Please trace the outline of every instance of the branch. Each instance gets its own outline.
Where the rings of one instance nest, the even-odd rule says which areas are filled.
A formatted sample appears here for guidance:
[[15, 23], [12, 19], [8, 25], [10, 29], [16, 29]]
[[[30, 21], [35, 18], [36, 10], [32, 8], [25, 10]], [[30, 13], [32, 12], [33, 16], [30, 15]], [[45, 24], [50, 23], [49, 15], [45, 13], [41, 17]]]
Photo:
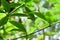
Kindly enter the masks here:
[[51, 27], [51, 25], [49, 25], [49, 26], [39, 30], [32, 33], [28, 35], [22, 36], [11, 40], [19, 39], [17, 38], [22, 38], [30, 35], [35, 34], [35, 33], [45, 29], [49, 27]]
[[[11, 40], [19, 39], [17, 38], [22, 38], [28, 36], [29, 36], [38, 32], [47, 28], [52, 27], [51, 25], [50, 25], [46, 27], [37, 31], [34, 31], [33, 33], [23, 36], [13, 39]], [[55, 22], [55, 24], [58, 23], [60, 23], [60, 21], [56, 21], [58, 22]], [[54, 25], [53, 23], [52, 25]]]
[[15, 12], [17, 10], [22, 6], [24, 5], [24, 3], [22, 4], [14, 9], [14, 10], [9, 13], [11, 13]]

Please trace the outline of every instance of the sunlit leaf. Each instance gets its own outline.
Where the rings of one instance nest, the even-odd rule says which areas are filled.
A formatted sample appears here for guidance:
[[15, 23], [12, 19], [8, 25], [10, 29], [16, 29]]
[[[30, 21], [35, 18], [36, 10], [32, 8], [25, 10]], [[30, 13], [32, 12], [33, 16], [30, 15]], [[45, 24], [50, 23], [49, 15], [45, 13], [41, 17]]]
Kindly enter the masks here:
[[52, 3], [57, 3], [58, 2], [59, 4], [60, 0], [46, 0]]
[[29, 34], [35, 31], [37, 27], [33, 26], [35, 25], [31, 23], [30, 26], [28, 33]]
[[60, 11], [60, 4], [56, 4], [54, 5], [57, 10]]
[[51, 35], [50, 31], [48, 31], [44, 33], [46, 34], [44, 35], [49, 35], [47, 36]]
[[44, 35], [42, 34], [38, 36], [37, 40], [43, 40]]
[[4, 13], [0, 13], [0, 19], [1, 19], [7, 15]]

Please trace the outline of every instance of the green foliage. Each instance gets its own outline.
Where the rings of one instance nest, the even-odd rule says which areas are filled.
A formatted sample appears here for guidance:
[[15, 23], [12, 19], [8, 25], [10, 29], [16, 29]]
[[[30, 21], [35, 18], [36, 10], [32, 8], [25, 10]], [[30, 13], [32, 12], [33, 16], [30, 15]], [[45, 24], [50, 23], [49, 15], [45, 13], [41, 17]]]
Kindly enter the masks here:
[[12, 3], [10, 4], [9, 4], [11, 8], [14, 8], [22, 4], [18, 3]]
[[0, 21], [0, 26], [2, 26], [7, 23], [9, 16], [7, 16], [3, 17]]
[[38, 12], [34, 13], [34, 14], [43, 19], [46, 20], [46, 19], [43, 13]]
[[10, 21], [10, 23], [11, 23], [15, 26], [21, 31], [25, 32], [26, 34], [26, 30], [23, 24], [15, 21]]
[[15, 13], [16, 14], [12, 14], [9, 16], [29, 16], [25, 14]]
[[1, 2], [5, 10], [8, 12], [10, 11], [10, 7], [8, 2], [5, 0], [1, 0]]
[[[15, 34], [20, 33], [18, 35], [19, 37], [22, 36], [23, 40], [25, 38], [27, 40], [28, 38], [28, 40], [33, 38], [35, 36], [35, 32], [36, 33], [40, 31], [42, 31], [43, 33], [42, 34], [38, 36], [37, 40], [43, 40], [44, 36], [46, 35], [50, 36], [55, 34], [56, 32], [55, 28], [56, 30], [55, 26], [52, 26], [56, 23], [59, 22], [60, 18], [60, 1], [58, 0], [44, 0], [44, 3], [41, 4], [42, 0], [36, 0], [38, 1], [34, 0], [1, 0], [0, 3], [0, 35], [1, 33], [0, 39], [4, 40], [6, 39], [4, 39], [6, 35], [7, 36], [10, 36], [8, 35], [12, 36], [12, 34], [15, 38], [11, 38], [13, 39], [11, 40], [16, 39], [14, 40], [19, 39], [16, 37], [15, 36]], [[44, 30], [45, 28], [46, 30], [46, 32], [44, 32]], [[58, 29], [57, 31], [59, 31], [59, 26]], [[47, 32], [48, 27], [49, 29]], [[25, 35], [23, 36], [21, 35]]]

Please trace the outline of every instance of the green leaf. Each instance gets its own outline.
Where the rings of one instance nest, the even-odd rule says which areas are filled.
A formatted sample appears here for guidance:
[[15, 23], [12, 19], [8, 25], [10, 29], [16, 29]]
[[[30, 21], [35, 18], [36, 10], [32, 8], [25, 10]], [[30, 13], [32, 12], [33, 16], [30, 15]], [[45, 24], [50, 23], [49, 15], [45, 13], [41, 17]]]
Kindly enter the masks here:
[[29, 2], [33, 0], [25, 0], [25, 2]]
[[0, 26], [2, 26], [7, 23], [9, 17], [7, 16], [3, 17], [0, 21]]
[[27, 30], [27, 34], [29, 34], [35, 31], [36, 29], [35, 24], [33, 24], [32, 20], [28, 19], [25, 23], [26, 26], [26, 24], [30, 26], [29, 27]]
[[59, 15], [53, 15], [55, 16], [51, 16], [50, 18], [52, 22], [57, 22], [59, 17], [60, 17]]
[[28, 4], [29, 2], [29, 4], [33, 2], [33, 0], [25, 0], [25, 3]]
[[42, 18], [37, 17], [39, 18], [36, 18], [35, 23], [35, 27], [39, 28], [38, 29], [47, 27], [49, 25], [47, 21], [46, 23], [46, 21], [41, 19]]
[[5, 0], [1, 0], [1, 2], [5, 10], [8, 12], [10, 11], [10, 7], [8, 2]]
[[34, 21], [35, 19], [35, 17], [33, 13], [28, 13], [29, 18]]
[[15, 13], [17, 14], [11, 14], [11, 16], [28, 16], [25, 14]]
[[52, 32], [49, 31], [45, 32], [45, 35], [49, 35], [48, 36], [52, 34], [50, 33]]
[[18, 6], [12, 11], [9, 13], [14, 13], [16, 11], [20, 8], [24, 6], [24, 3], [22, 4], [19, 6]]
[[25, 6], [25, 8], [30, 19], [34, 21], [35, 19], [35, 17], [33, 13], [29, 8], [30, 7]]
[[33, 2], [33, 0], [25, 0], [24, 3], [25, 1], [26, 5], [31, 5]]
[[40, 36], [39, 34], [37, 40], [43, 40], [44, 34], [41, 34]]
[[0, 36], [0, 40], [3, 40], [3, 38], [4, 37]]
[[23, 24], [15, 21], [10, 21], [10, 23], [17, 27], [20, 31], [22, 31], [26, 33], [26, 30]]
[[47, 0], [48, 2], [55, 3], [60, 3], [60, 0]]
[[50, 23], [53, 22], [51, 20], [51, 16], [53, 16], [53, 14], [49, 12], [46, 12], [45, 15], [46, 20]]
[[54, 5], [57, 10], [60, 11], [60, 4], [56, 4]]
[[18, 29], [13, 29], [10, 31], [21, 31]]
[[0, 13], [0, 19], [1, 19], [7, 15], [4, 13]]
[[25, 8], [27, 12], [31, 12], [32, 11], [28, 8], [30, 7], [25, 6]]
[[37, 12], [34, 13], [34, 14], [39, 17], [45, 20], [46, 22], [46, 19], [43, 13]]
[[[48, 23], [51, 23], [50, 16], [52, 16], [52, 14], [47, 14], [47, 15], [44, 15], [44, 13], [36, 12], [34, 14], [42, 19], [48, 22]], [[48, 16], [47, 15], [48, 15]], [[47, 17], [46, 17], [47, 16]]]
[[29, 30], [30, 29], [28, 32], [28, 34], [29, 34], [35, 31], [37, 27], [33, 26], [35, 25], [31, 23], [30, 26]]
[[57, 0], [47, 0], [52, 3], [56, 3]]
[[14, 8], [21, 5], [22, 4], [16, 3], [11, 3], [10, 6], [12, 8]]

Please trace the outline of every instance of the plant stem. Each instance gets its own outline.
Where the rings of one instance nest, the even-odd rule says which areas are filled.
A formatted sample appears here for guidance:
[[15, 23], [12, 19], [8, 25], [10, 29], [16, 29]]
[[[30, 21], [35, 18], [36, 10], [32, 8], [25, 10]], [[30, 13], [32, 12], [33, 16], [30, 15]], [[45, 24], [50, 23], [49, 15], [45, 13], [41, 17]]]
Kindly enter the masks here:
[[[16, 39], [29, 36], [35, 33], [45, 29], [53, 26], [50, 26], [53, 25], [57, 23], [60, 23], [60, 21], [58, 21], [56, 22], [55, 23], [50, 25], [44, 28], [37, 31], [35, 31], [32, 33], [28, 35], [23, 36], [16, 38], [14, 39]], [[14, 40], [13, 38], [12, 40]], [[26, 40], [27, 40], [27, 39], [26, 38]]]

